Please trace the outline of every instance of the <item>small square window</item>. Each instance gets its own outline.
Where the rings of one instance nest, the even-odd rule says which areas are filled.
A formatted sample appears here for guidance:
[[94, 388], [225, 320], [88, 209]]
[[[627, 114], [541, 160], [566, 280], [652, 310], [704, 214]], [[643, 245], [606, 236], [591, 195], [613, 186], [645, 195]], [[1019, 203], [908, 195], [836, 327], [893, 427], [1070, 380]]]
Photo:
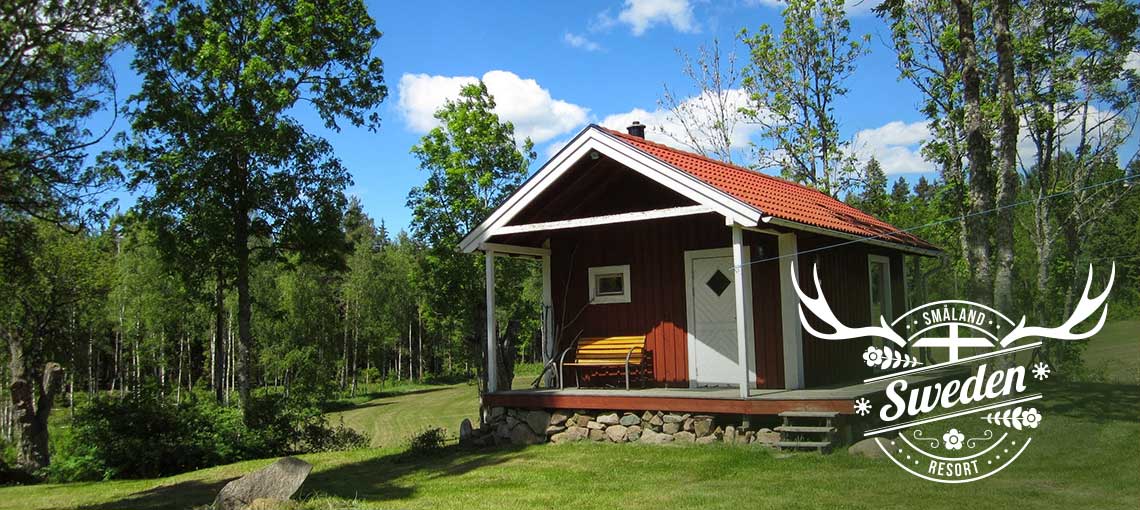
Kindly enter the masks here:
[[589, 285], [589, 303], [594, 304], [617, 303], [630, 303], [629, 274], [629, 265], [611, 266], [592, 267], [588, 269]]

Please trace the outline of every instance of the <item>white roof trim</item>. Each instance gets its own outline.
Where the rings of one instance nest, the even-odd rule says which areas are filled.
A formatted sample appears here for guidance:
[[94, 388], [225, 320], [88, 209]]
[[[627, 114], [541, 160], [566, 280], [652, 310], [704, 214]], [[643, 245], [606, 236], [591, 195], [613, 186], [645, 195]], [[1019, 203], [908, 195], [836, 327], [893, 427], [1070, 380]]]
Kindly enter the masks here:
[[535, 174], [530, 178], [483, 222], [466, 235], [460, 243], [461, 250], [465, 252], [475, 251], [488, 239], [494, 235], [546, 189], [555, 182], [578, 161], [594, 150], [717, 213], [741, 225], [755, 226], [759, 223], [762, 211], [660, 160], [633, 147], [595, 125], [591, 125], [578, 134]]

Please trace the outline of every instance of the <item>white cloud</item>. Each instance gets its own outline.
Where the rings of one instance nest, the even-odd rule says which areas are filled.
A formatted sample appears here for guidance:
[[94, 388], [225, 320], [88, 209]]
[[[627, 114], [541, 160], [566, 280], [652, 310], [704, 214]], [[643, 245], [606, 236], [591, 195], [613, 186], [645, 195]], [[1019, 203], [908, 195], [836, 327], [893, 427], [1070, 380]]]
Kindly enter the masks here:
[[[589, 110], [581, 106], [553, 98], [548, 90], [543, 88], [533, 79], [524, 79], [509, 71], [493, 70], [484, 74], [482, 80], [497, 103], [495, 112], [502, 119], [514, 123], [516, 133], [520, 138], [529, 137], [536, 143], [544, 142], [584, 124], [587, 120]], [[457, 98], [463, 85], [476, 82], [479, 78], [468, 76], [436, 76], [424, 74], [403, 74], [398, 85], [398, 108], [409, 128], [415, 132], [426, 132], [438, 124], [433, 114], [448, 100]]]
[[603, 48], [599, 44], [581, 35], [576, 34], [569, 32], [564, 33], [563, 41], [569, 46], [591, 52], [599, 51]]
[[[669, 110], [658, 108], [652, 111], [636, 108], [630, 111], [607, 116], [599, 123], [605, 127], [622, 131], [634, 121], [638, 121], [647, 126], [646, 133], [647, 139], [686, 150], [694, 150], [678, 140], [686, 140], [684, 127]], [[724, 93], [724, 102], [727, 110], [738, 116], [730, 140], [730, 149], [743, 149], [749, 146], [750, 139], [761, 128], [757, 125], [745, 122], [737, 112], [740, 107], [747, 104], [748, 94], [742, 89], [732, 89]], [[711, 135], [714, 118], [713, 113], [720, 103], [712, 93], [706, 92], [696, 96], [690, 97], [681, 102], [680, 107], [693, 122], [690, 126], [696, 126], [697, 130], [706, 134], [697, 137]], [[701, 144], [707, 147], [711, 144], [706, 138]]]
[[909, 124], [901, 121], [893, 121], [879, 127], [861, 130], [855, 134], [851, 149], [859, 161], [865, 162], [872, 156], [878, 160], [886, 174], [895, 174], [929, 172], [935, 170], [935, 165], [923, 159], [919, 151], [921, 144], [931, 137], [927, 121], [920, 121]]
[[[659, 24], [668, 24], [678, 31], [688, 33], [697, 32], [697, 27], [693, 16], [692, 7], [687, 0], [626, 0], [624, 7], [618, 14], [617, 20], [630, 26], [634, 35], [639, 36], [652, 27]], [[605, 26], [613, 23], [608, 17], [608, 13], [604, 12], [599, 15], [599, 24]]]
[[1125, 70], [1127, 70], [1140, 75], [1140, 50], [1136, 50], [1129, 53], [1127, 57], [1123, 66]]

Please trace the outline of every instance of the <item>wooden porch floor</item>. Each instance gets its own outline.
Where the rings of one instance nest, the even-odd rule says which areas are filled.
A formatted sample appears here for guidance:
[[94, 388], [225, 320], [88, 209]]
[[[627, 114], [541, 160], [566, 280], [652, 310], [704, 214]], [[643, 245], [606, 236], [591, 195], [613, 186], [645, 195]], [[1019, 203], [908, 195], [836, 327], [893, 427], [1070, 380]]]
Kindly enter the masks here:
[[[861, 397], [874, 398], [884, 392], [891, 379], [866, 384], [858, 383], [848, 385], [794, 390], [776, 389], [751, 389], [748, 398], [741, 398], [736, 387], [704, 388], [636, 388], [628, 390], [619, 388], [516, 389], [497, 392], [484, 396], [488, 406], [580, 410], [664, 411], [718, 414], [774, 415], [787, 411], [824, 411], [850, 415], [854, 413], [854, 401]], [[906, 378], [911, 385], [948, 376], [947, 371]]]

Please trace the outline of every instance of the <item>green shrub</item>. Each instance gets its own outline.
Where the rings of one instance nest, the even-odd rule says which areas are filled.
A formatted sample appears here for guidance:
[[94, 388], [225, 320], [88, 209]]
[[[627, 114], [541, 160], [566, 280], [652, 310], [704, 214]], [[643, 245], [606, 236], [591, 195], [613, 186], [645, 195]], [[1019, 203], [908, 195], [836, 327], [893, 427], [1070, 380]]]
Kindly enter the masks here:
[[431, 427], [410, 436], [407, 452], [410, 455], [416, 456], [435, 452], [443, 448], [446, 442], [446, 429], [437, 427]]
[[329, 451], [362, 447], [368, 445], [365, 437], [343, 426], [331, 427], [318, 408], [307, 401], [286, 398], [281, 395], [260, 395], [252, 399], [247, 425], [239, 408], [218, 405], [210, 398], [191, 398], [181, 403], [171, 402], [152, 392], [139, 392], [120, 397], [103, 396], [94, 399], [77, 409], [73, 429], [57, 443], [57, 453], [46, 477], [53, 481], [71, 481], [116, 478], [145, 478], [163, 476], [244, 460], [318, 451]]

